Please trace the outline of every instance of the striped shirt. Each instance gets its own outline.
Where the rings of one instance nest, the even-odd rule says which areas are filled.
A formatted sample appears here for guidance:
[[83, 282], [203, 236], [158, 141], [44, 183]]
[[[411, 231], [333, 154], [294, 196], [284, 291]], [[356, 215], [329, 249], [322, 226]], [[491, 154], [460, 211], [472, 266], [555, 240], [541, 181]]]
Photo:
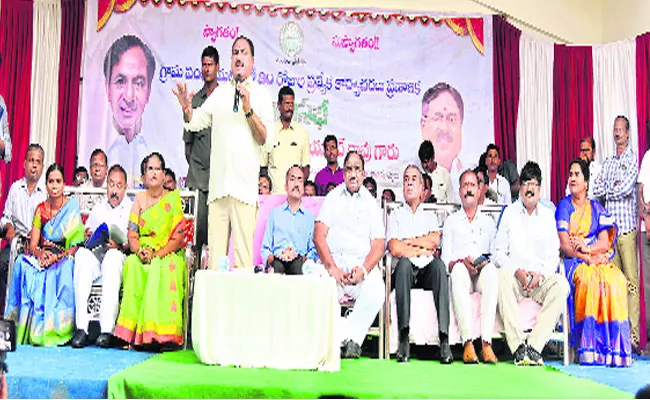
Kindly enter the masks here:
[[590, 180], [594, 183], [593, 193], [594, 197], [599, 197], [604, 196], [605, 200], [605, 206], [610, 212], [619, 226], [619, 234], [623, 234], [628, 233], [636, 229], [636, 218], [637, 214], [635, 185], [637, 180], [638, 170], [638, 160], [637, 153], [628, 145], [624, 152], [619, 156], [614, 155], [607, 158], [603, 164], [601, 170], [599, 178]]

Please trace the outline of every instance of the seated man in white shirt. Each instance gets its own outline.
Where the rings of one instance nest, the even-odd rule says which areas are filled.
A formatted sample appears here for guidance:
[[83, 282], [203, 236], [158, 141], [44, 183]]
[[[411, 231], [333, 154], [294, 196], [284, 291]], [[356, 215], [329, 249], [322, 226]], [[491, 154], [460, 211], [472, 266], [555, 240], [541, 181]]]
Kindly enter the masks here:
[[481, 293], [481, 305], [480, 309], [481, 319], [482, 355], [484, 363], [494, 364], [498, 361], [491, 346], [491, 340], [494, 328], [498, 295], [498, 272], [496, 267], [489, 259], [496, 228], [493, 219], [478, 211], [478, 180], [476, 175], [471, 169], [461, 173], [459, 194], [461, 199], [462, 208], [447, 218], [443, 227], [442, 259], [450, 271], [454, 308], [464, 346], [463, 362], [468, 363], [477, 363], [478, 359], [473, 344], [473, 329], [474, 323], [470, 293], [477, 291]]
[[[105, 348], [112, 347], [114, 342], [112, 334], [115, 324], [119, 307], [119, 293], [123, 264], [126, 258], [125, 253], [128, 247], [128, 240], [121, 245], [116, 243], [113, 239], [109, 239], [108, 243], [95, 249], [79, 248], [75, 256], [74, 286], [76, 311], [76, 324], [77, 330], [71, 342], [73, 348], [83, 348], [87, 343], [89, 316], [87, 310], [87, 304], [93, 282], [101, 276], [102, 280], [102, 292], [100, 314], [100, 323], [101, 333], [96, 342], [97, 346]], [[93, 207], [86, 223], [86, 238], [88, 239], [101, 224], [106, 223], [111, 231], [113, 225], [126, 236], [128, 221], [132, 203], [125, 195], [128, 180], [126, 173], [120, 165], [114, 165], [109, 170], [107, 182], [107, 197]]]
[[[514, 365], [544, 365], [541, 353], [555, 326], [569, 293], [569, 284], [563, 275], [555, 273], [559, 263], [560, 242], [557, 234], [555, 217], [553, 211], [539, 203], [540, 194], [541, 170], [537, 163], [529, 161], [525, 165], [520, 174], [521, 183], [519, 200], [506, 208], [503, 212], [495, 240], [495, 261], [499, 267], [499, 308], [503, 321], [508, 345], [514, 357]], [[527, 339], [519, 323], [518, 302], [524, 297], [529, 297], [543, 306], [536, 319], [536, 324]]]
[[488, 171], [488, 185], [490, 189], [496, 193], [498, 204], [512, 204], [511, 193], [511, 186], [507, 179], [498, 173], [499, 166], [501, 162], [500, 155], [500, 151], [499, 147], [492, 143], [487, 146], [486, 155], [486, 164]]
[[398, 362], [408, 362], [410, 354], [409, 331], [411, 301], [410, 294], [412, 288], [422, 288], [432, 292], [433, 298], [437, 313], [440, 343], [440, 362], [449, 365], [453, 360], [448, 340], [449, 314], [449, 295], [447, 271], [443, 262], [433, 255], [440, 243], [440, 227], [436, 214], [426, 213], [421, 206], [421, 195], [424, 184], [422, 174], [416, 165], [410, 165], [405, 168], [403, 179], [403, 192], [406, 205], [396, 210], [389, 220], [389, 240], [388, 247], [393, 257], [398, 259], [393, 278], [395, 287], [399, 334]]
[[44, 186], [38, 184], [43, 170], [43, 164], [44, 150], [39, 144], [30, 144], [27, 150], [24, 163], [25, 177], [13, 183], [10, 187], [0, 223], [2, 227], [2, 238], [8, 241], [7, 245], [0, 251], [0, 310], [4, 310], [10, 250], [10, 243], [15, 236], [26, 237], [31, 230], [36, 207], [48, 197]]
[[385, 287], [381, 273], [376, 267], [384, 253], [384, 241], [385, 233], [381, 211], [376, 201], [362, 184], [364, 176], [364, 161], [357, 151], [350, 151], [346, 156], [344, 162], [344, 183], [333, 189], [325, 198], [316, 221], [314, 235], [314, 242], [320, 259], [328, 273], [334, 278], [339, 286], [339, 297], [346, 295], [356, 300], [353, 310], [341, 323], [341, 358], [359, 358], [361, 351], [361, 345], [385, 298]]

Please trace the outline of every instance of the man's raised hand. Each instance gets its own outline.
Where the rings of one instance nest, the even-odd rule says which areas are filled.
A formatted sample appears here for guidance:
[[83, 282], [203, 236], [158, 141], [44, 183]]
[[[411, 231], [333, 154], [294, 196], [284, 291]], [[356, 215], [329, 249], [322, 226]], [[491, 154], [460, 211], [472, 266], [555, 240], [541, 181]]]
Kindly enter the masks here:
[[176, 89], [172, 88], [172, 92], [176, 97], [179, 103], [184, 110], [191, 108], [191, 104], [192, 98], [196, 92], [189, 92], [187, 88], [187, 84], [184, 82], [177, 82]]

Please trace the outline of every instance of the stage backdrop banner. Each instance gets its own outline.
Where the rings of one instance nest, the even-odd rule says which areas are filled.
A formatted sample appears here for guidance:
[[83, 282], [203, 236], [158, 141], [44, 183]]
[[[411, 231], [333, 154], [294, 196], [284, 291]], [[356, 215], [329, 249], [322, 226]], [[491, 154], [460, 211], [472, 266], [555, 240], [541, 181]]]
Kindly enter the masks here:
[[[280, 88], [287, 84], [296, 92], [294, 119], [304, 124], [310, 134], [311, 176], [324, 167], [323, 140], [327, 134], [337, 135], [339, 142], [339, 165], [347, 151], [357, 149], [365, 159], [367, 174], [376, 178], [380, 187], [393, 187], [401, 198], [401, 173], [407, 163], [418, 163], [418, 148], [424, 137], [433, 140], [437, 160], [457, 177], [461, 170], [475, 166], [486, 145], [494, 140], [493, 121], [492, 16], [453, 18], [371, 12], [350, 12], [218, 3], [180, 6], [177, 2], [101, 1], [88, 3], [88, 15], [86, 29], [79, 142], [79, 164], [88, 165], [90, 154], [95, 148], [106, 148], [110, 164], [121, 162], [131, 177], [138, 177], [141, 157], [153, 151], [160, 151], [177, 176], [184, 177], [187, 171], [182, 134], [182, 110], [171, 90], [179, 80], [197, 92], [202, 86], [200, 54], [207, 45], [215, 46], [220, 56], [219, 84], [231, 81], [230, 60], [231, 47], [236, 36], [246, 35], [255, 45], [255, 64], [253, 79], [268, 89], [275, 103]], [[146, 44], [152, 55], [147, 62], [141, 51], [128, 51], [112, 62], [107, 53], [114, 42], [124, 35], [133, 35]], [[453, 89], [444, 91], [423, 107], [424, 94], [438, 83], [448, 84]]]

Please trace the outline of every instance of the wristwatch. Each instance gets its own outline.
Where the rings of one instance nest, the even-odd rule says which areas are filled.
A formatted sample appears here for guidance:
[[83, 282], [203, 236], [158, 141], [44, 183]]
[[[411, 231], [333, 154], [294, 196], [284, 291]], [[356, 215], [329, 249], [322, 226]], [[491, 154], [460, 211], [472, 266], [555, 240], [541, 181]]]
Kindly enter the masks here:
[[251, 108], [249, 112], [244, 114], [247, 119], [253, 116], [254, 112], [255, 111]]

